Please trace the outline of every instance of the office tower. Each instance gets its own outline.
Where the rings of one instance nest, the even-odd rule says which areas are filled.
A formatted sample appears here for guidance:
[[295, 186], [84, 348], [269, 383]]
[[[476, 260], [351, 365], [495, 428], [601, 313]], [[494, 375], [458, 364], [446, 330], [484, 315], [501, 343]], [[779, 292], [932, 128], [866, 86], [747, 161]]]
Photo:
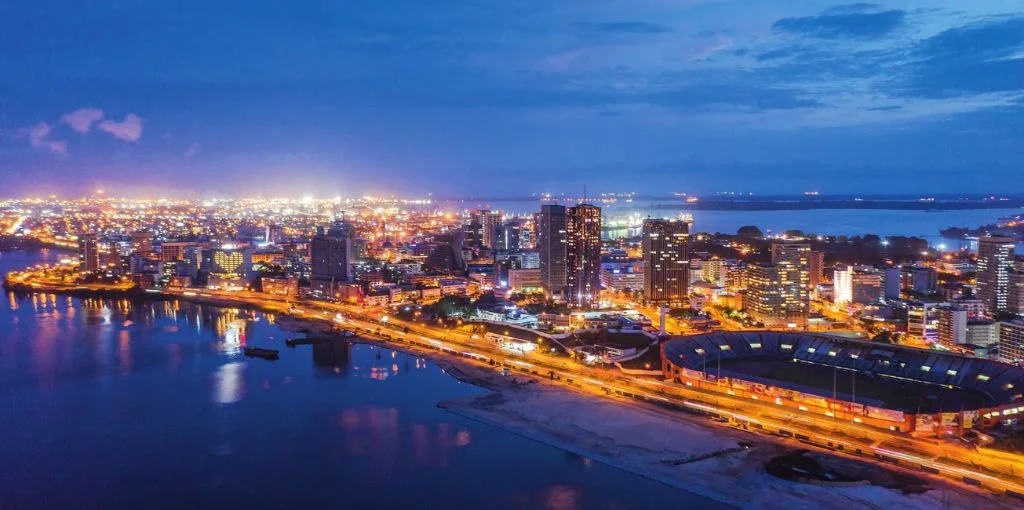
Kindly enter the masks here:
[[600, 291], [601, 231], [602, 216], [600, 207], [582, 203], [568, 209], [567, 220], [567, 247], [566, 251], [568, 303], [579, 306], [588, 306], [596, 300]]
[[519, 251], [523, 248], [524, 234], [524, 221], [517, 219], [512, 219], [503, 225], [499, 233], [498, 239], [495, 245], [496, 249], [508, 251], [512, 252]]
[[131, 252], [149, 252], [153, 251], [153, 236], [152, 232], [142, 230], [138, 230], [131, 233]]
[[938, 323], [938, 340], [940, 344], [949, 349], [955, 349], [958, 345], [966, 343], [968, 322], [967, 311], [961, 308], [952, 306], [939, 307], [936, 312]]
[[700, 266], [701, 280], [715, 285], [721, 287], [725, 287], [726, 281], [726, 277], [728, 270], [728, 262], [723, 259], [713, 258], [715, 259], [704, 260]]
[[642, 236], [643, 270], [643, 288], [645, 299], [658, 303], [682, 303], [688, 295], [690, 266], [689, 259], [689, 230], [687, 222], [676, 220], [648, 219], [643, 222]]
[[903, 280], [902, 285], [903, 289], [919, 294], [924, 295], [930, 294], [936, 292], [937, 280], [937, 271], [935, 268], [923, 266], [909, 266], [903, 268], [902, 273]]
[[987, 236], [979, 239], [977, 271], [977, 289], [978, 297], [984, 301], [990, 312], [1002, 312], [1009, 310], [1010, 280], [1010, 274], [1014, 258], [1014, 242], [1013, 238]]
[[886, 300], [895, 300], [900, 298], [902, 283], [902, 271], [900, 267], [896, 266], [884, 268], [884, 296]]
[[810, 244], [806, 242], [773, 242], [771, 248], [771, 262], [778, 267], [778, 275], [785, 294], [785, 302], [784, 307], [790, 322], [794, 322], [798, 325], [805, 325], [809, 314], [810, 254]]
[[450, 272], [460, 269], [464, 267], [464, 259], [462, 253], [462, 248], [465, 237], [461, 232], [455, 235], [447, 234], [437, 236], [435, 240], [438, 244], [433, 247], [425, 261], [424, 266], [441, 271]]
[[786, 305], [788, 291], [782, 283], [781, 270], [779, 266], [772, 264], [755, 264], [747, 267], [746, 273], [747, 279], [746, 285], [747, 293], [742, 305], [753, 318], [769, 327], [785, 326], [790, 323], [790, 315]]
[[810, 251], [808, 255], [809, 273], [809, 285], [811, 289], [815, 289], [824, 282], [824, 252], [818, 251]]
[[1009, 274], [1008, 279], [1009, 284], [1008, 293], [1008, 311], [1018, 314], [1024, 314], [1024, 272], [1014, 271]]
[[88, 234], [84, 234], [78, 237], [79, 272], [90, 272], [98, 270], [100, 266], [100, 258], [98, 242], [96, 234], [92, 233]]
[[500, 212], [484, 209], [470, 211], [470, 221], [467, 230], [467, 234], [473, 233], [470, 239], [470, 245], [480, 248], [495, 248], [499, 240], [502, 224], [502, 217]]
[[329, 230], [327, 234], [315, 236], [312, 240], [310, 249], [311, 259], [311, 271], [313, 278], [328, 279], [338, 282], [347, 282], [351, 280], [351, 264], [352, 256], [349, 230], [339, 226]]
[[836, 270], [834, 278], [834, 302], [838, 304], [844, 303], [871, 304], [879, 303], [884, 295], [884, 273], [872, 267], [862, 267], [846, 266]]
[[542, 205], [536, 228], [540, 258], [540, 268], [543, 287], [545, 294], [549, 297], [555, 299], [565, 298], [567, 282], [567, 227], [568, 215], [566, 206], [556, 205]]
[[212, 277], [227, 279], [246, 279], [251, 271], [252, 250], [247, 247], [238, 247], [232, 244], [224, 244], [219, 247], [206, 249], [202, 249], [200, 256], [200, 269]]
[[934, 341], [938, 339], [938, 323], [937, 314], [938, 306], [936, 303], [912, 302], [907, 305], [907, 333], [911, 336], [926, 341]]

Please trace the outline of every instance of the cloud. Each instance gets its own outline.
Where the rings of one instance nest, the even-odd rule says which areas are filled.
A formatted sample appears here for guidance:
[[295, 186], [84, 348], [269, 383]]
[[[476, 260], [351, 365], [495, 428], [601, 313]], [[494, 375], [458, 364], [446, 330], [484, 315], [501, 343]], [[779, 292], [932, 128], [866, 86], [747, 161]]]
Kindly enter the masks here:
[[202, 149], [202, 145], [197, 142], [192, 142], [186, 150], [184, 154], [186, 158], [191, 158], [197, 155]]
[[79, 133], [88, 133], [93, 125], [104, 118], [104, 112], [96, 108], [80, 108], [62, 116], [59, 121], [68, 125], [75, 131]]
[[49, 137], [52, 131], [52, 127], [47, 123], [43, 122], [39, 122], [26, 130], [29, 142], [32, 147], [47, 149], [51, 152], [65, 155], [67, 154], [68, 144], [66, 140], [51, 140]]
[[884, 36], [902, 26], [905, 19], [905, 12], [900, 10], [890, 10], [874, 13], [855, 12], [843, 14], [827, 14], [815, 16], [783, 18], [778, 20], [772, 25], [772, 29], [779, 32], [810, 36], [828, 39], [849, 38], [867, 38]]
[[578, 23], [578, 25], [591, 32], [603, 34], [659, 34], [672, 32], [673, 28], [663, 25], [649, 23], [629, 21], [630, 22], [588, 22]]
[[119, 139], [130, 142], [136, 142], [141, 138], [143, 130], [143, 119], [135, 114], [129, 113], [122, 122], [117, 122], [110, 120], [103, 121], [98, 124], [98, 128], [102, 131], [106, 132]]
[[906, 85], [905, 92], [926, 97], [958, 97], [965, 94], [980, 94], [1002, 92], [1017, 92], [1024, 95], [1024, 58], [1020, 58], [1020, 51], [1024, 46], [1024, 17], [997, 19], [948, 29], [920, 42], [911, 56], [915, 59]]

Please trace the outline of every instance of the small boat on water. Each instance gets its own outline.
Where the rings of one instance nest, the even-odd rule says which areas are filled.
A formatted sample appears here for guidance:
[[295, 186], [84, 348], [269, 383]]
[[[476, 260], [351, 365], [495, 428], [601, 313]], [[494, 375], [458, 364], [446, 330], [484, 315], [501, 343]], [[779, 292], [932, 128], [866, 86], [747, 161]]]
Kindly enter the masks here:
[[246, 346], [243, 351], [246, 356], [255, 357], [259, 357], [270, 360], [275, 360], [279, 359], [279, 351], [277, 350], [255, 347]]

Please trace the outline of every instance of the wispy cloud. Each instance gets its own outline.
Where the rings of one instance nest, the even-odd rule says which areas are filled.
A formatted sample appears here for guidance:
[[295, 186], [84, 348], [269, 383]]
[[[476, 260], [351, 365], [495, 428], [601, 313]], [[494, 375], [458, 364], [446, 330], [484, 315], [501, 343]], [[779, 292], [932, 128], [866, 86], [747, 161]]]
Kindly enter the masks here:
[[40, 122], [26, 129], [26, 134], [30, 144], [33, 147], [45, 149], [51, 152], [66, 155], [69, 143], [65, 140], [61, 140], [49, 139], [53, 129], [48, 123]]
[[75, 131], [79, 133], [88, 133], [93, 125], [104, 118], [104, 113], [101, 109], [95, 108], [80, 108], [62, 116], [59, 121], [68, 125]]
[[884, 36], [903, 25], [905, 17], [904, 11], [898, 10], [890, 10], [874, 13], [857, 12], [838, 14], [826, 14], [815, 16], [784, 18], [775, 22], [772, 27], [775, 31], [825, 38], [860, 38]]
[[98, 129], [102, 131], [106, 132], [119, 139], [130, 142], [136, 142], [141, 138], [143, 130], [143, 119], [136, 114], [128, 113], [123, 121], [119, 122], [111, 120], [104, 120], [98, 124]]

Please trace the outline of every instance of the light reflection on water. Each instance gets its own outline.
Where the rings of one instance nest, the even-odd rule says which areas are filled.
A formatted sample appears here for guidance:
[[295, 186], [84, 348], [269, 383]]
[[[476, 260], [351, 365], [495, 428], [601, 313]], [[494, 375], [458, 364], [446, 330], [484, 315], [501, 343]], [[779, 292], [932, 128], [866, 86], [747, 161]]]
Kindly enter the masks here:
[[[5, 434], [0, 444], [0, 508], [133, 508], [164, 509], [189, 507], [272, 508], [310, 507], [387, 508], [650, 508], [668, 506], [681, 496], [700, 502], [697, 497], [600, 465], [585, 466], [579, 458], [437, 409], [437, 401], [479, 394], [482, 390], [447, 377], [438, 367], [410, 354], [338, 341], [288, 349], [282, 341], [288, 336], [258, 314], [173, 302], [138, 302], [8, 294], [0, 308], [0, 428]], [[280, 349], [281, 361], [246, 358], [236, 351], [244, 344]], [[8, 254], [0, 254], [0, 272]]]

